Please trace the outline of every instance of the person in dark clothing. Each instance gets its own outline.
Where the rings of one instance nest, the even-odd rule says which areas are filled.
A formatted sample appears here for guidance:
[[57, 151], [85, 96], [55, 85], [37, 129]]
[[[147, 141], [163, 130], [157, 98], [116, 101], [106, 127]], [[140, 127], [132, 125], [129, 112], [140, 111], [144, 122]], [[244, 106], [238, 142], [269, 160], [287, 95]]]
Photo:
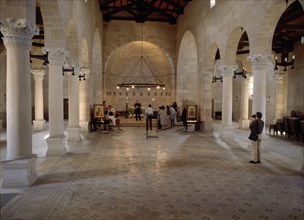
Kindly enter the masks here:
[[183, 121], [183, 126], [185, 129], [186, 131], [187, 129], [187, 110], [186, 106], [184, 106], [182, 112], [181, 117], [182, 123]]
[[141, 121], [141, 105], [138, 100], [137, 100], [135, 104], [134, 103], [135, 113], [136, 121], [139, 120]]
[[261, 136], [264, 126], [264, 121], [260, 118], [262, 118], [262, 114], [261, 112], [257, 112], [251, 123], [249, 127], [251, 131], [251, 133], [256, 134], [258, 134], [258, 140], [256, 141], [251, 141], [252, 149], [252, 157], [250, 161], [248, 162], [253, 163], [261, 163], [261, 141]]

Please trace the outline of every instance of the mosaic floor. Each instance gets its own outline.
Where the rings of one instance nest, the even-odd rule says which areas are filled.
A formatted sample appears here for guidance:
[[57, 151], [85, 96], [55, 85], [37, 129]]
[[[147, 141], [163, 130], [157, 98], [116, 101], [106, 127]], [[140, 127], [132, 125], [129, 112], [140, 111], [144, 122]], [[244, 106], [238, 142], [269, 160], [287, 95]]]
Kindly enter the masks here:
[[[34, 151], [40, 156], [37, 160], [37, 171], [40, 177], [37, 183], [17, 194], [1, 208], [1, 220], [17, 219], [82, 220], [187, 220], [224, 220], [228, 219], [261, 220], [304, 219], [304, 177], [300, 172], [303, 162], [304, 149], [303, 143], [288, 141], [282, 138], [265, 135], [263, 139], [261, 164], [250, 164], [250, 151], [247, 131], [235, 129], [225, 139], [220, 124], [214, 124], [215, 131], [211, 133], [205, 133], [194, 131], [184, 132], [180, 126], [159, 132], [159, 138], [146, 138], [145, 128], [139, 127], [127, 127], [104, 134], [97, 132], [84, 134], [82, 143], [69, 143], [69, 153], [62, 157], [44, 157], [46, 150], [46, 144], [43, 139], [48, 132], [33, 133]], [[1, 158], [5, 153], [4, 145], [1, 141]], [[2, 195], [11, 192], [2, 190]], [[1, 139], [6, 137], [2, 134]]]

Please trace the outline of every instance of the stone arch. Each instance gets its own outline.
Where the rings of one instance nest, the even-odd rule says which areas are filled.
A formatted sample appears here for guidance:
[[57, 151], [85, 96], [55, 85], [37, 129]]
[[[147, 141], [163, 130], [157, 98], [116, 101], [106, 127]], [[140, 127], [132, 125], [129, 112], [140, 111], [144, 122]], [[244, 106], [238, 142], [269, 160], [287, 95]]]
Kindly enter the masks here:
[[92, 53], [92, 60], [91, 77], [94, 79], [92, 83], [92, 89], [95, 93], [92, 93], [93, 98], [93, 103], [102, 103], [103, 99], [103, 84], [102, 57], [102, 49], [100, 33], [98, 28], [95, 29], [95, 30], [93, 42]]
[[244, 31], [243, 27], [236, 27], [231, 33], [228, 38], [226, 46], [225, 51], [224, 63], [227, 65], [234, 65], [236, 62], [236, 57], [237, 49], [240, 39], [244, 32]]
[[214, 71], [215, 59], [218, 48], [219, 49], [218, 45], [214, 42], [210, 44], [207, 51], [208, 51], [206, 56], [205, 61], [203, 65], [204, 71], [208, 72], [212, 72]]
[[196, 42], [194, 36], [191, 31], [186, 31], [183, 36], [180, 45], [178, 53], [177, 64], [176, 87], [176, 102], [180, 105], [194, 104], [198, 105], [200, 96], [199, 91], [199, 83], [198, 62], [197, 47]]
[[[165, 83], [166, 88], [164, 92], [161, 96], [161, 90], [156, 90], [157, 94], [153, 96], [153, 106], [157, 106], [172, 102], [172, 95], [164, 95], [165, 92], [171, 93], [174, 88], [174, 84], [172, 80], [174, 73], [171, 62], [161, 48], [156, 45], [146, 41], [134, 41], [125, 44], [111, 53], [111, 56], [108, 57], [107, 64], [104, 71], [104, 79], [105, 91], [109, 94], [105, 98], [109, 104], [114, 105], [119, 110], [124, 110], [126, 102], [132, 103], [141, 98], [142, 107], [152, 103], [148, 103], [149, 99], [145, 88], [130, 90], [127, 97], [125, 89], [124, 87], [117, 91], [117, 83], [125, 80], [127, 76], [131, 76], [132, 73], [141, 77], [139, 74], [141, 68], [146, 81], [153, 83], [154, 81], [151, 71], [163, 83]], [[143, 62], [142, 68], [139, 62], [142, 55], [150, 67]], [[132, 76], [131, 79], [126, 81], [128, 82], [133, 81]], [[136, 81], [141, 83], [141, 78]], [[138, 94], [142, 92], [142, 96]]]
[[65, 33], [62, 31], [65, 30], [60, 12], [59, 6], [57, 1], [42, 0], [40, 1], [40, 5], [41, 13], [43, 18], [44, 36], [45, 47], [58, 47], [65, 48], [65, 41], [66, 43]]
[[71, 20], [68, 22], [66, 36], [67, 41], [66, 44], [66, 48], [69, 53], [69, 59], [75, 61], [79, 59], [79, 43], [76, 26], [74, 21], [72, 20]]
[[271, 7], [270, 7], [265, 15], [264, 19], [263, 19], [258, 31], [255, 33], [260, 33], [254, 37], [256, 37], [256, 39], [251, 43], [253, 43], [251, 53], [251, 55], [258, 54], [271, 54], [272, 50], [272, 41], [274, 32], [277, 24], [281, 16], [289, 5], [293, 3], [295, 1], [289, 1], [288, 6], [286, 6], [286, 1], [276, 0]]
[[[129, 41], [114, 45], [113, 46], [114, 48], [107, 57], [103, 57], [105, 58], [104, 65], [104, 70], [108, 69], [107, 68], [108, 62], [110, 58], [113, 54], [114, 53], [118, 50], [124, 45], [129, 44], [127, 43], [137, 42], [141, 43], [142, 42], [141, 39], [135, 39], [137, 40], [131, 39]], [[143, 45], [145, 45], [145, 43], [149, 43], [154, 45], [158, 47], [166, 57], [168, 61], [169, 62], [171, 67], [171, 71], [170, 72], [174, 73], [175, 71], [174, 63], [172, 58], [169, 53], [165, 48], [160, 45], [148, 40], [145, 40]]]

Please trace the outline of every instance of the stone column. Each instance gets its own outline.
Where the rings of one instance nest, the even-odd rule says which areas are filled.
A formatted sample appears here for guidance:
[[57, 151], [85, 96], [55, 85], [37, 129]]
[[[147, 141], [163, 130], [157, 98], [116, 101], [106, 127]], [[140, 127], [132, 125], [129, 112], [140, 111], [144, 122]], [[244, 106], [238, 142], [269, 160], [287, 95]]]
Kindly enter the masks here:
[[249, 128], [250, 121], [248, 116], [249, 104], [249, 87], [250, 77], [247, 73], [247, 78], [242, 80], [241, 91], [241, 117], [239, 120], [239, 128], [242, 129], [248, 130]]
[[212, 80], [213, 72], [206, 72], [204, 73], [203, 74], [203, 114], [201, 118], [203, 118], [204, 124], [204, 131], [208, 132], [213, 131], [213, 127], [212, 110]]
[[284, 92], [284, 84], [283, 86], [284, 78], [284, 74], [275, 74], [274, 76], [276, 83], [276, 94], [275, 111], [275, 121], [278, 119], [282, 119], [285, 114], [286, 114], [287, 110], [287, 105], [286, 100], [287, 102]]
[[80, 119], [80, 126], [82, 131], [88, 131], [88, 123], [90, 119], [90, 107], [88, 97], [88, 86], [89, 73], [89, 69], [85, 68], [81, 68], [80, 70], [80, 74], [82, 75], [85, 74], [85, 76], [86, 80], [83, 80], [79, 81], [79, 101]]
[[35, 82], [35, 119], [33, 122], [34, 125], [33, 130], [36, 131], [41, 131], [45, 129], [45, 122], [43, 114], [43, 82], [44, 76], [46, 73], [46, 71], [44, 70], [32, 70], [32, 74]]
[[222, 105], [222, 126], [228, 128], [233, 128], [232, 123], [232, 101], [233, 85], [232, 80], [233, 82], [234, 71], [237, 67], [237, 65], [221, 65], [223, 66], [219, 66], [219, 70], [223, 79], [223, 86]]
[[7, 19], [0, 21], [0, 29], [3, 35], [3, 42], [6, 48], [7, 54], [7, 76], [6, 89], [7, 127], [7, 152], [6, 159], [2, 162], [3, 170], [1, 188], [14, 188], [25, 187], [31, 184], [36, 180], [35, 163], [36, 160], [32, 152], [32, 136], [31, 93], [31, 86], [30, 59], [29, 54], [32, 44], [32, 36], [39, 33], [38, 28], [25, 19]]
[[46, 139], [48, 146], [47, 156], [60, 156], [66, 153], [65, 142], [64, 130], [63, 119], [63, 78], [62, 69], [63, 65], [68, 53], [65, 48], [44, 48], [45, 51], [48, 52], [49, 68], [49, 138]]
[[68, 88], [69, 102], [69, 123], [67, 131], [68, 131], [67, 140], [68, 141], [80, 141], [81, 139], [80, 133], [79, 118], [79, 82], [78, 78], [79, 70], [79, 64], [77, 63], [73, 63], [75, 75], [73, 75], [69, 74]]
[[[254, 81], [253, 96], [252, 110], [253, 114], [257, 112], [261, 112], [262, 114], [262, 118], [265, 122], [266, 114], [266, 77], [268, 66], [272, 64], [273, 55], [257, 54], [255, 55], [250, 56], [246, 59], [252, 63]], [[265, 132], [265, 129], [263, 129], [263, 132]]]

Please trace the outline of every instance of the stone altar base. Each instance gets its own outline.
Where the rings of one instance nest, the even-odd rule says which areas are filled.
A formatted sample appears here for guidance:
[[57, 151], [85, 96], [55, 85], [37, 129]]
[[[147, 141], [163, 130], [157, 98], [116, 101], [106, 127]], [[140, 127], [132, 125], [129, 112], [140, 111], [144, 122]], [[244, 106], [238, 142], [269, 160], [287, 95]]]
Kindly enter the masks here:
[[80, 127], [71, 127], [67, 128], [68, 133], [67, 138], [68, 143], [70, 141], [76, 141], [76, 142], [81, 140], [80, 131]]
[[33, 125], [33, 131], [41, 131], [45, 129], [45, 122], [47, 121], [43, 120], [34, 120], [33, 123], [34, 127]]
[[67, 151], [65, 147], [65, 145], [66, 137], [62, 135], [63, 136], [54, 137], [50, 137], [46, 139], [46, 141], [48, 146], [48, 150], [47, 151], [46, 156], [60, 156], [64, 155]]
[[33, 157], [32, 158], [24, 159], [20, 159], [7, 161], [3, 161], [1, 162], [2, 166], [2, 175], [1, 188], [25, 188], [33, 184], [37, 179], [37, 174], [35, 168], [36, 159], [37, 158]]

